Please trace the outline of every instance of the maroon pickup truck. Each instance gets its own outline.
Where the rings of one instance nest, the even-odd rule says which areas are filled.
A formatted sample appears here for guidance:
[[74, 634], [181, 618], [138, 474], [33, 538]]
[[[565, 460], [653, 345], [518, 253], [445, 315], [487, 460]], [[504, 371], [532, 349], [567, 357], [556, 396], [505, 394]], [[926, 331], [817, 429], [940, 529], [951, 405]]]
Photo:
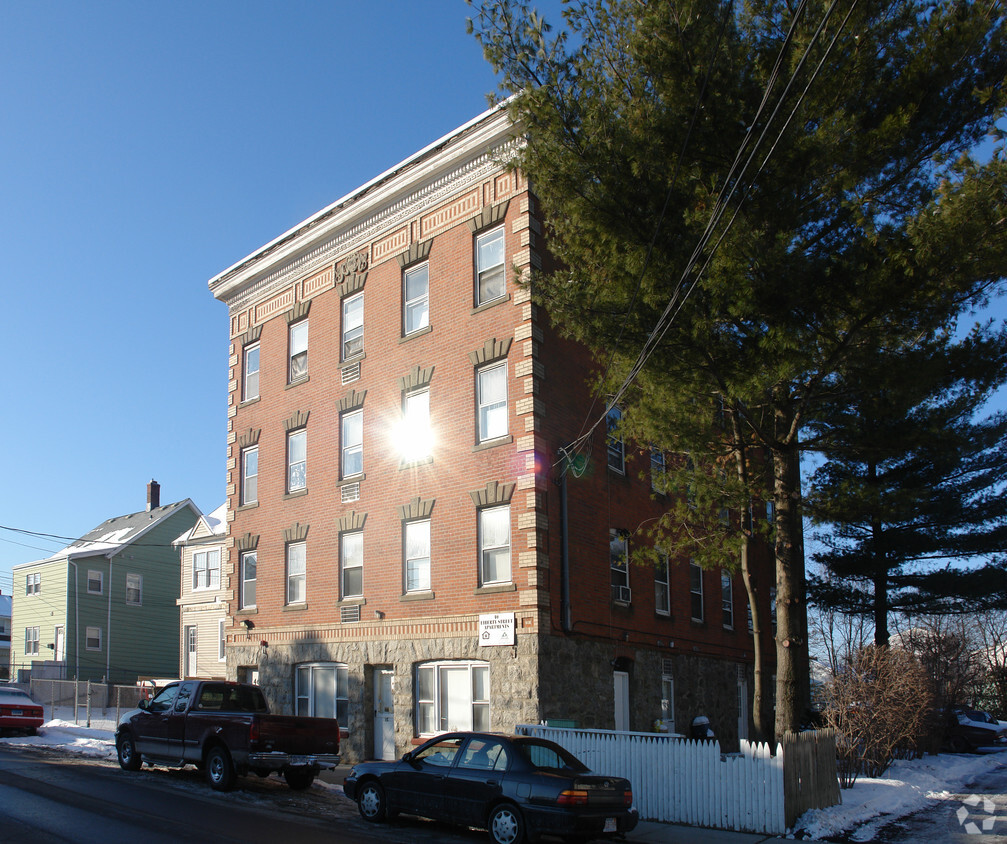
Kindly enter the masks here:
[[292, 789], [307, 789], [321, 769], [335, 767], [339, 762], [340, 728], [336, 719], [272, 715], [259, 686], [231, 682], [187, 680], [169, 683], [149, 701], [141, 701], [138, 709], [126, 713], [121, 717], [116, 730], [116, 744], [120, 766], [127, 771], [138, 771], [143, 763], [179, 767], [192, 763], [205, 771], [207, 780], [214, 790], [225, 791], [233, 787], [236, 776], [253, 772], [261, 776], [280, 771]]

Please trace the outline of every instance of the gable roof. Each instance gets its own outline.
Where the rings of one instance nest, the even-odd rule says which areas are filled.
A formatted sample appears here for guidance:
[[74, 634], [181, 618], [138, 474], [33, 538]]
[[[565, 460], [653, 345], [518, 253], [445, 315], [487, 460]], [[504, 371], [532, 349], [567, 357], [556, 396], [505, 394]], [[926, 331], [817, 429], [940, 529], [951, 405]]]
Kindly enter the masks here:
[[201, 514], [195, 524], [173, 541], [172, 545], [182, 545], [191, 540], [213, 538], [223, 538], [227, 533], [226, 513], [228, 508], [226, 501], [209, 514]]

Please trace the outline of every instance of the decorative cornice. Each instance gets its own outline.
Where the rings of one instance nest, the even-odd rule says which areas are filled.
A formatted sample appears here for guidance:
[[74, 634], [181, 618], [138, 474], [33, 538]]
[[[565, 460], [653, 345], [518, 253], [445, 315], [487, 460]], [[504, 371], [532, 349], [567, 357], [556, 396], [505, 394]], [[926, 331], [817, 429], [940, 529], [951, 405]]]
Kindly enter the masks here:
[[299, 301], [295, 303], [291, 309], [287, 311], [285, 315], [288, 325], [298, 321], [307, 316], [310, 309], [311, 301]]
[[396, 255], [396, 259], [403, 270], [413, 264], [427, 259], [431, 250], [433, 238], [420, 242], [415, 242], [411, 244], [408, 250]]
[[491, 205], [484, 206], [481, 212], [473, 218], [468, 221], [469, 228], [473, 234], [497, 224], [501, 223], [505, 218], [509, 203], [509, 199], [495, 205]]
[[306, 426], [309, 417], [310, 411], [302, 411], [298, 410], [284, 421], [284, 427], [287, 432], [301, 428]]
[[434, 372], [435, 366], [431, 366], [423, 368], [417, 365], [411, 369], [407, 375], [398, 379], [399, 386], [403, 392], [407, 392], [429, 386]]
[[367, 515], [366, 513], [357, 513], [354, 509], [337, 518], [338, 532], [341, 533], [363, 530]]
[[480, 366], [491, 361], [506, 357], [512, 344], [512, 338], [506, 338], [502, 340], [495, 338], [486, 341], [482, 347], [469, 353], [470, 360], [474, 366]]
[[256, 550], [259, 539], [259, 535], [255, 534], [247, 533], [235, 540], [235, 548], [240, 552]]
[[496, 481], [489, 481], [483, 489], [470, 492], [470, 497], [477, 508], [507, 504], [510, 502], [516, 485], [515, 483], [500, 483]]
[[350, 255], [336, 267], [337, 286], [341, 298], [363, 289], [367, 278], [369, 258], [367, 250], [363, 250]]
[[303, 541], [306, 539], [310, 525], [302, 525], [298, 522], [291, 527], [283, 531], [284, 542], [287, 543]]
[[244, 449], [258, 444], [262, 428], [256, 429], [249, 428], [247, 431], [238, 436], [237, 441], [240, 449]]
[[367, 390], [360, 391], [352, 390], [348, 395], [338, 401], [337, 405], [340, 413], [342, 413], [362, 407], [366, 398]]
[[422, 499], [418, 496], [409, 501], [406, 505], [398, 506], [397, 510], [400, 520], [406, 521], [424, 518], [429, 518], [435, 505], [435, 499]]

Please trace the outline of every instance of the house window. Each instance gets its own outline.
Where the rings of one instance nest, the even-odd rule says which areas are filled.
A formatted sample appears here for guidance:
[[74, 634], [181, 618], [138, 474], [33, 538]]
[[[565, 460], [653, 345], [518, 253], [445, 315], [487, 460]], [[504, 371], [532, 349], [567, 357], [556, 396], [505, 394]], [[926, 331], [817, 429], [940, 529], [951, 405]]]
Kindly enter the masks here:
[[349, 413], [343, 414], [341, 422], [341, 477], [345, 478], [361, 474], [363, 470], [362, 461], [362, 452], [363, 410], [359, 410]]
[[342, 598], [363, 596], [362, 586], [363, 562], [363, 532], [358, 532], [341, 534], [340, 545], [342, 587]]
[[193, 553], [193, 575], [192, 586], [193, 590], [218, 589], [220, 584], [220, 549], [207, 550]]
[[666, 489], [666, 466], [665, 453], [661, 450], [652, 446], [651, 449], [651, 472], [650, 470], [651, 487], [653, 491], [663, 493]]
[[429, 264], [424, 264], [404, 272], [403, 283], [403, 320], [404, 334], [407, 335], [427, 327], [429, 323]]
[[288, 434], [287, 441], [287, 461], [288, 465], [287, 482], [287, 493], [306, 489], [306, 430], [302, 428]]
[[304, 603], [306, 599], [306, 544], [301, 542], [287, 544], [287, 604]]
[[510, 509], [509, 505], [495, 507], [479, 510], [480, 581], [482, 585], [498, 583], [506, 583], [511, 581], [511, 560]]
[[668, 733], [675, 733], [674, 700], [674, 681], [673, 676], [669, 673], [663, 673], [661, 679], [661, 718]]
[[256, 607], [256, 573], [257, 551], [249, 551], [241, 554], [240, 560], [241, 570], [241, 598], [240, 605], [242, 609]]
[[256, 343], [245, 348], [244, 353], [242, 401], [247, 401], [259, 397], [260, 345]]
[[346, 665], [337, 663], [317, 663], [297, 666], [295, 683], [296, 711], [297, 716], [336, 718], [341, 725], [347, 725], [349, 720], [348, 689], [348, 669]]
[[225, 623], [225, 619], [219, 619], [218, 624], [218, 661], [224, 662], [226, 658], [226, 644]]
[[726, 571], [722, 571], [721, 576], [722, 621], [724, 628], [733, 630], [734, 626], [733, 593], [733, 582], [730, 574]]
[[103, 572], [93, 570], [89, 570], [87, 574], [87, 592], [90, 594], [101, 594], [103, 586]]
[[486, 662], [441, 662], [427, 663], [417, 666], [415, 711], [417, 720], [416, 729], [421, 736], [445, 731], [464, 730], [486, 731], [490, 729], [490, 683], [489, 666]]
[[100, 627], [94, 627], [88, 626], [86, 629], [86, 633], [85, 637], [86, 641], [86, 650], [93, 651], [101, 651], [101, 636], [102, 632]]
[[39, 654], [40, 628], [36, 625], [35, 627], [25, 627], [25, 655], [35, 655]]
[[241, 493], [240, 500], [242, 505], [250, 504], [257, 502], [258, 454], [258, 447], [254, 446], [242, 450], [241, 455], [242, 464]]
[[26, 595], [37, 594], [41, 593], [41, 575], [39, 571], [26, 575]]
[[606, 437], [608, 467], [620, 473], [625, 473], [625, 452], [624, 443], [619, 428], [623, 411], [617, 406], [613, 404], [607, 412], [607, 439]]
[[430, 549], [430, 521], [426, 520], [406, 522], [404, 530], [405, 578], [407, 592], [426, 591], [431, 588], [430, 570], [431, 566]]
[[288, 383], [293, 383], [307, 377], [308, 373], [308, 334], [309, 324], [307, 319], [303, 319], [289, 326], [289, 364]]
[[670, 615], [670, 594], [669, 561], [667, 554], [660, 553], [655, 564], [655, 609], [658, 614], [665, 615]]
[[506, 362], [479, 369], [477, 376], [477, 389], [479, 442], [506, 436], [508, 432], [507, 403], [507, 375]]
[[612, 600], [627, 602], [631, 601], [631, 596], [628, 579], [628, 536], [625, 530], [610, 529], [610, 565], [612, 592]]
[[704, 619], [703, 590], [703, 573], [702, 569], [699, 565], [690, 562], [690, 588], [691, 616], [693, 621], [702, 622]]
[[142, 575], [138, 574], [126, 574], [126, 586], [125, 595], [126, 603], [132, 605], [142, 605]]
[[364, 309], [363, 293], [344, 299], [343, 306], [342, 333], [342, 359], [346, 360], [363, 353], [363, 323]]
[[502, 298], [505, 294], [504, 237], [504, 230], [502, 227], [476, 237], [476, 306], [495, 300]]
[[403, 415], [398, 438], [398, 447], [401, 461], [406, 464], [428, 459], [432, 451], [432, 432], [430, 422], [430, 397], [428, 388], [408, 393], [403, 397]]

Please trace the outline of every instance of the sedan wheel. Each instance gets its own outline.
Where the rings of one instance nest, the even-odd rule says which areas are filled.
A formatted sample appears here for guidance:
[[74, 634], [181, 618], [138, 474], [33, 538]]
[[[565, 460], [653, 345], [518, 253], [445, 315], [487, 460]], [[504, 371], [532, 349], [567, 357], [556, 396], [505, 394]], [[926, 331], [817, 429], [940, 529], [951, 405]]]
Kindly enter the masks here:
[[381, 785], [375, 781], [367, 781], [360, 789], [357, 799], [359, 813], [366, 820], [370, 822], [379, 822], [384, 821], [387, 815], [387, 809], [384, 791]]
[[496, 807], [490, 815], [487, 826], [490, 837], [494, 844], [520, 844], [524, 838], [524, 827], [519, 808], [510, 804], [503, 804]]

